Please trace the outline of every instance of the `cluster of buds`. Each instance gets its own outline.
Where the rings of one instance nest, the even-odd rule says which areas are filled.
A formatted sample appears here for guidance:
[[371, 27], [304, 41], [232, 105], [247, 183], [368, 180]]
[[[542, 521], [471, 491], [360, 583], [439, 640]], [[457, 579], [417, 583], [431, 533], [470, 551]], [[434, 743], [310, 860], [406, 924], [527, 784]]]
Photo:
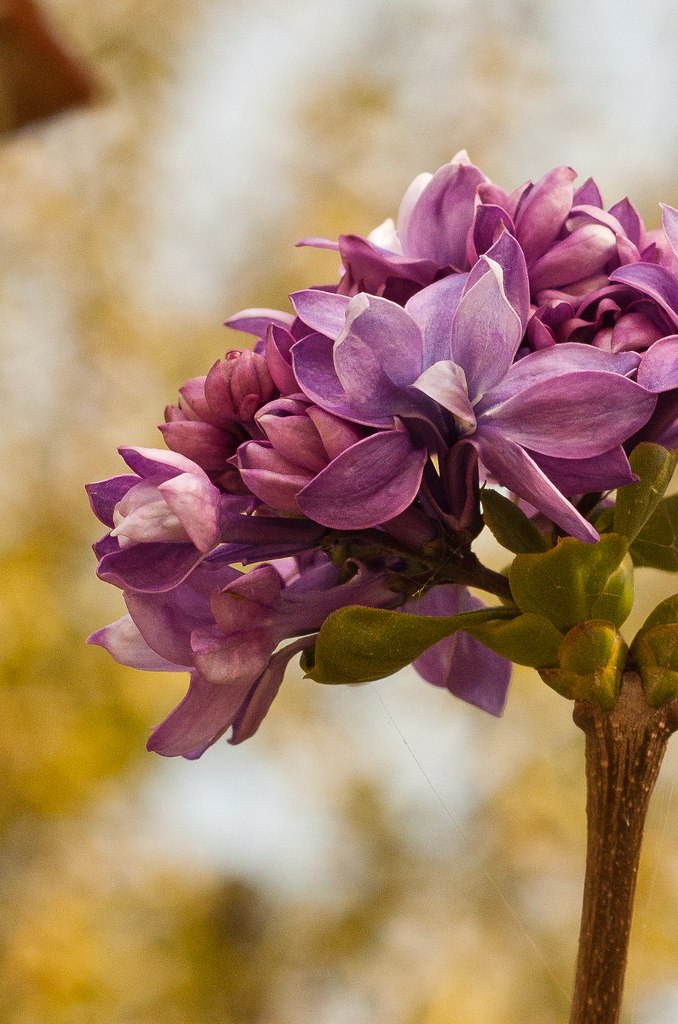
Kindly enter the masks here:
[[[254, 349], [230, 352], [205, 375], [188, 381], [160, 428], [169, 450], [120, 449], [132, 473], [89, 486], [93, 511], [111, 530], [96, 546], [100, 577], [122, 589], [129, 614], [91, 637], [124, 664], [146, 669], [191, 672], [189, 693], [149, 739], [149, 747], [165, 755], [197, 756], [230, 729], [233, 744], [253, 735], [272, 703], [290, 659], [300, 654], [307, 675], [321, 682], [366, 682], [411, 662], [424, 679], [495, 715], [503, 711], [512, 662], [532, 665], [565, 696], [593, 695], [608, 705], [630, 653], [616, 631], [630, 609], [633, 560], [653, 565], [649, 539], [675, 511], [670, 498], [658, 505], [670, 478], [678, 435], [678, 211], [664, 207], [662, 229], [649, 232], [627, 198], [606, 210], [593, 180], [575, 189], [573, 170], [561, 167], [507, 195], [461, 153], [433, 175], [420, 175], [405, 193], [398, 216], [363, 236], [302, 242], [339, 251], [342, 265], [338, 284], [295, 292], [290, 312], [252, 308], [233, 317], [228, 325], [255, 337]], [[508, 574], [494, 573], [480, 563], [471, 546], [485, 524], [516, 557]], [[468, 586], [494, 594], [502, 603], [486, 609]], [[622, 496], [635, 491], [631, 530]], [[665, 673], [653, 693], [672, 690]]]

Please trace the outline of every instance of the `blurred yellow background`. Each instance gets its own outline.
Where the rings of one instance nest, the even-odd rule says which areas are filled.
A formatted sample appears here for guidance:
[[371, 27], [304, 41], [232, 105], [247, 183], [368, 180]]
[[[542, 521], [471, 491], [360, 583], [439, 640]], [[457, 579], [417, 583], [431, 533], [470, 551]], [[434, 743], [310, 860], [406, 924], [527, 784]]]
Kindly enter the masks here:
[[[185, 677], [134, 673], [83, 642], [88, 633], [123, 613], [120, 594], [96, 580], [89, 545], [100, 533], [84, 496], [83, 483], [121, 472], [117, 444], [163, 445], [155, 427], [185, 378], [202, 373], [241, 338], [219, 325], [240, 306], [285, 306], [288, 291], [337, 276], [335, 255], [292, 247], [299, 237], [368, 230], [395, 211], [402, 191], [419, 170], [433, 170], [463, 146], [493, 180], [511, 188], [561, 162], [595, 176], [610, 204], [628, 192], [654, 227], [659, 199], [678, 206], [677, 9], [666, 0], [538, 3], [534, 0], [346, 0], [327, 6], [307, 0], [44, 0], [52, 30], [97, 83], [95, 101], [14, 131], [0, 56], [0, 337], [2, 400], [0, 521], [2, 674], [0, 837], [0, 1020], [15, 1024], [555, 1024], [566, 1018], [577, 934], [584, 851], [583, 741], [570, 721], [571, 707], [527, 671], [515, 678], [504, 720], [496, 721], [415, 679], [412, 673], [359, 689], [320, 688], [292, 674], [258, 736], [240, 748], [217, 744], [197, 764], [147, 755], [144, 739], [184, 692]], [[678, 749], [670, 750], [651, 813], [632, 945], [626, 1024], [674, 1024], [678, 1017], [678, 799]], [[639, 619], [674, 583], [643, 572]]]

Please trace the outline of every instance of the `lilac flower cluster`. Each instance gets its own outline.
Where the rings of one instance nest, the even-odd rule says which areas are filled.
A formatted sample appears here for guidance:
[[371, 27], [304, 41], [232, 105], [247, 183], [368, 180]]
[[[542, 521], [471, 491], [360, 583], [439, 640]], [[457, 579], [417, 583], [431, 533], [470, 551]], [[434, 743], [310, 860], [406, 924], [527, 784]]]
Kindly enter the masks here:
[[[649, 232], [627, 198], [607, 210], [592, 179], [575, 190], [573, 170], [560, 167], [508, 195], [460, 154], [434, 174], [418, 176], [404, 195], [396, 223], [387, 221], [369, 235], [303, 242], [339, 251], [343, 269], [337, 285], [314, 287], [291, 295], [293, 312], [249, 309], [229, 320], [230, 326], [257, 338], [254, 350], [231, 351], [205, 375], [186, 382], [160, 429], [169, 450], [121, 448], [131, 473], [89, 485], [92, 508], [110, 532], [95, 546], [101, 578], [122, 589], [129, 614], [91, 637], [124, 664], [149, 670], [191, 671], [187, 697], [152, 734], [148, 747], [162, 754], [197, 757], [230, 728], [233, 744], [254, 734], [275, 696], [290, 658], [311, 650], [325, 618], [348, 605], [406, 610], [421, 615], [450, 615], [480, 607], [468, 584], [510, 600], [507, 579], [482, 567], [470, 547], [482, 527], [480, 488], [498, 486], [511, 493], [544, 529], [592, 543], [599, 539], [588, 512], [601, 495], [634, 480], [626, 453], [641, 439], [678, 446], [678, 211], [664, 207], [662, 229]], [[511, 665], [464, 633], [440, 641], [414, 663], [423, 678], [494, 714], [502, 713]]]

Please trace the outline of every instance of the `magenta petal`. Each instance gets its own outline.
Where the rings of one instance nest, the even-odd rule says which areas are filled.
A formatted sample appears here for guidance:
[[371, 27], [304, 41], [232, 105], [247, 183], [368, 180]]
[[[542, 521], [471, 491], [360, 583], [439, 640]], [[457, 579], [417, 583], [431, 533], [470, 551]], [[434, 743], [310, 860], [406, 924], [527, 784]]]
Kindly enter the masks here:
[[237, 453], [238, 467], [245, 483], [254, 494], [273, 508], [283, 512], [298, 514], [299, 509], [297, 499], [298, 493], [312, 478], [312, 473], [283, 457], [267, 442], [249, 441], [240, 446]]
[[103, 580], [123, 589], [152, 593], [169, 590], [181, 583], [205, 556], [193, 544], [183, 543], [157, 543], [153, 542], [136, 544], [130, 547], [107, 554], [102, 557], [96, 574]]
[[314, 289], [305, 289], [290, 295], [290, 299], [299, 318], [311, 329], [333, 340], [337, 338], [344, 328], [346, 320], [346, 311], [350, 300], [348, 296]]
[[649, 263], [641, 262], [621, 267], [610, 274], [610, 281], [629, 285], [655, 300], [658, 304], [668, 315], [673, 324], [678, 325], [678, 279], [665, 267]]
[[193, 472], [181, 474], [161, 484], [158, 488], [169, 508], [173, 512], [192, 541], [200, 551], [208, 552], [219, 542], [220, 530], [220, 492], [208, 479], [204, 474], [198, 475]]
[[646, 351], [641, 360], [637, 376], [638, 383], [650, 391], [657, 393], [667, 391], [678, 387], [678, 335], [671, 335], [657, 341]]
[[124, 497], [131, 487], [139, 483], [139, 477], [132, 475], [122, 475], [86, 485], [86, 490], [91, 508], [99, 520], [112, 529], [114, 525], [113, 511], [118, 502]]
[[265, 346], [266, 362], [274, 384], [283, 395], [297, 392], [299, 388], [291, 366], [290, 350], [295, 341], [294, 337], [287, 331], [273, 324], [266, 333]]
[[588, 178], [575, 192], [573, 198], [573, 206], [584, 205], [588, 205], [599, 208], [603, 208], [603, 201], [601, 193], [596, 183], [593, 178]]
[[224, 471], [226, 459], [233, 453], [228, 448], [229, 436], [211, 424], [197, 420], [176, 420], [161, 424], [159, 428], [168, 447], [196, 463], [207, 472]]
[[510, 366], [521, 340], [522, 332], [521, 324], [518, 316], [507, 300], [502, 283], [502, 272], [497, 264], [483, 256], [478, 263], [488, 263], [489, 270], [464, 294], [454, 315], [451, 334], [451, 360], [461, 366], [465, 373], [469, 398], [473, 402], [501, 380]]
[[180, 473], [191, 473], [208, 480], [207, 476], [199, 466], [183, 456], [175, 452], [149, 448], [123, 446], [119, 448], [119, 452], [127, 464], [143, 479], [153, 476], [158, 478], [158, 482], [162, 479], [168, 480]]
[[586, 458], [602, 454], [626, 440], [648, 421], [656, 402], [655, 396], [627, 378], [616, 374], [580, 371], [536, 382], [500, 404], [483, 410], [478, 419], [478, 424], [499, 430], [522, 446], [546, 455], [568, 458]]
[[644, 232], [644, 225], [635, 207], [627, 197], [610, 207], [609, 213], [615, 217], [622, 226], [628, 238], [637, 246], [640, 244], [642, 236]]
[[318, 523], [336, 529], [366, 529], [383, 523], [404, 511], [414, 499], [418, 491], [427, 456], [425, 450], [415, 448], [408, 434], [400, 429], [371, 435], [345, 451], [306, 486], [299, 496], [299, 504], [303, 512]]
[[469, 275], [460, 273], [451, 275], [430, 285], [417, 293], [406, 303], [405, 310], [420, 329], [423, 339], [423, 366], [427, 367], [439, 361], [450, 359], [450, 354], [452, 319], [460, 300]]
[[534, 292], [550, 289], [589, 277], [602, 270], [616, 249], [616, 239], [614, 234], [609, 228], [599, 224], [585, 224], [561, 241], [554, 244], [530, 269], [530, 282]]
[[[425, 680], [433, 685], [447, 689], [456, 696], [496, 716], [500, 716], [504, 709], [512, 668], [511, 663], [487, 648], [464, 632], [458, 632], [433, 646], [413, 663], [415, 669]], [[483, 608], [483, 603], [460, 586], [444, 585], [433, 588], [421, 599], [407, 603], [402, 610], [421, 615], [448, 616]]]
[[231, 726], [251, 687], [222, 686], [209, 683], [196, 672], [191, 678], [188, 692], [181, 702], [153, 732], [147, 743], [147, 749], [165, 756], [182, 756], [192, 759], [199, 756], [221, 736]]
[[574, 191], [572, 183], [576, 177], [576, 172], [570, 167], [558, 167], [548, 173], [533, 186], [520, 203], [515, 219], [516, 235], [524, 252], [528, 266], [542, 255], [549, 246], [557, 237], [571, 209]]
[[129, 614], [96, 631], [88, 638], [87, 643], [103, 646], [118, 663], [134, 668], [149, 671], [177, 671], [182, 667], [158, 655], [146, 642]]
[[227, 636], [217, 625], [195, 628], [191, 635], [191, 644], [195, 667], [208, 682], [229, 687], [239, 687], [252, 684], [264, 669], [269, 661], [275, 642], [266, 630], [237, 633]]
[[477, 186], [487, 180], [479, 169], [469, 164], [450, 163], [440, 168], [432, 177], [413, 206], [402, 235], [403, 251], [409, 255], [431, 259], [441, 266], [450, 265], [460, 269], [464, 269], [466, 258], [466, 238], [473, 220]]
[[499, 264], [502, 270], [502, 283], [506, 297], [520, 320], [523, 332], [526, 328], [530, 313], [530, 285], [525, 257], [521, 248], [512, 233], [504, 231], [485, 255]]
[[595, 542], [600, 538], [597, 532], [551, 482], [530, 456], [516, 443], [495, 431], [487, 431], [474, 435], [479, 451], [481, 460], [497, 482], [528, 502], [559, 526], [568, 534], [586, 542]]
[[620, 445], [603, 454], [586, 459], [559, 459], [532, 452], [528, 453], [547, 476], [565, 496], [570, 496], [615, 489], [633, 482], [637, 479], [631, 468], [623, 447]]
[[295, 654], [312, 645], [316, 637], [312, 636], [294, 642], [273, 655], [263, 673], [250, 690], [233, 723], [233, 731], [228, 743], [236, 745], [253, 736], [261, 724], [278, 692], [289, 662]]

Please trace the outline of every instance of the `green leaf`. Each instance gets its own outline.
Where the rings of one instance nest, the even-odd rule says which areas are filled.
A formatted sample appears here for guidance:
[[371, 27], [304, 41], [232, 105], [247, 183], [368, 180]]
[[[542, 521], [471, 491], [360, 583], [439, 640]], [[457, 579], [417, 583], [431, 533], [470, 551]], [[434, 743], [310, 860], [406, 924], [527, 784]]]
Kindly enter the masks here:
[[617, 702], [628, 650], [626, 644], [611, 622], [597, 620], [578, 624], [569, 631], [562, 642], [559, 653], [559, 667], [555, 669], [542, 669], [539, 673], [545, 682], [567, 699], [584, 700], [610, 710]]
[[520, 508], [519, 506], [497, 491], [489, 488], [484, 488], [481, 493], [481, 498], [484, 521], [496, 539], [504, 548], [515, 553], [536, 553], [548, 550], [549, 545], [546, 539]]
[[316, 643], [314, 665], [308, 676], [318, 682], [332, 684], [367, 682], [385, 677], [410, 664], [426, 650], [441, 640], [462, 629], [473, 634], [473, 627], [492, 620], [513, 618], [517, 609], [502, 607], [488, 608], [447, 617], [428, 616], [359, 606], [349, 606], [330, 615], [323, 625]]
[[547, 617], [563, 634], [580, 622], [603, 618], [618, 626], [628, 617], [633, 601], [633, 578], [632, 565], [627, 557], [628, 541], [617, 534], [606, 534], [596, 544], [588, 544], [573, 538], [562, 538], [554, 548], [541, 554], [517, 555], [510, 569], [509, 577], [513, 597], [521, 611], [536, 613]]
[[636, 566], [647, 566], [670, 572], [678, 572], [678, 495], [673, 495], [661, 501], [631, 545], [630, 552]]
[[509, 620], [492, 620], [475, 624], [468, 632], [498, 654], [517, 664], [538, 668], [557, 665], [559, 648], [564, 636], [545, 616], [535, 613], [526, 613]]
[[671, 480], [678, 456], [678, 452], [671, 453], [659, 445], [643, 442], [636, 447], [630, 457], [630, 463], [633, 470], [641, 479], [637, 482], [618, 489], [614, 517], [614, 531], [633, 541], [660, 502]]

